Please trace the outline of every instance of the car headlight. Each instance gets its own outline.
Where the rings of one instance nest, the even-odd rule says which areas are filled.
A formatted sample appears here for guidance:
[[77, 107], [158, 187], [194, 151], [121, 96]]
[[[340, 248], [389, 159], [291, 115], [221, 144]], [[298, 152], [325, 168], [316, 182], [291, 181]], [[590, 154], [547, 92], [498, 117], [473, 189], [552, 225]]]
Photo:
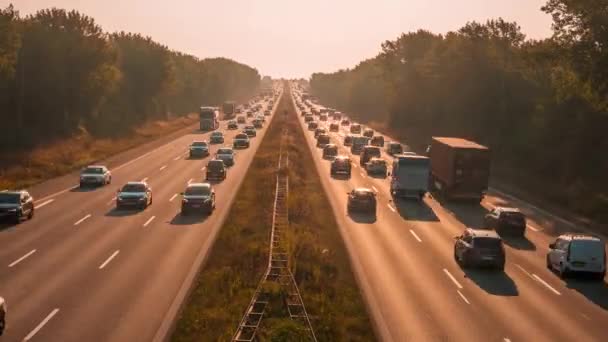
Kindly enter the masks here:
[[182, 198], [182, 203], [188, 203], [188, 199], [184, 198], [183, 200]]
[[147, 198], [145, 197], [141, 197], [137, 200], [142, 201], [143, 201]]
[[17, 212], [18, 208], [11, 208], [13, 209], [9, 209], [8, 212]]

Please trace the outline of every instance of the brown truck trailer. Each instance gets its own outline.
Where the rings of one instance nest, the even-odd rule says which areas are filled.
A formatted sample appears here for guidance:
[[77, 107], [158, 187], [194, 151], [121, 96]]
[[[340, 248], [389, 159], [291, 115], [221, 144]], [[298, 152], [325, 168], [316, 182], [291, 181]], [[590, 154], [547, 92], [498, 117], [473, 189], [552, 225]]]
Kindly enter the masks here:
[[490, 149], [480, 144], [462, 138], [444, 137], [433, 137], [431, 142], [429, 154], [431, 167], [431, 187], [439, 196], [445, 200], [456, 199], [468, 199], [477, 201], [481, 201], [488, 188], [490, 165]]

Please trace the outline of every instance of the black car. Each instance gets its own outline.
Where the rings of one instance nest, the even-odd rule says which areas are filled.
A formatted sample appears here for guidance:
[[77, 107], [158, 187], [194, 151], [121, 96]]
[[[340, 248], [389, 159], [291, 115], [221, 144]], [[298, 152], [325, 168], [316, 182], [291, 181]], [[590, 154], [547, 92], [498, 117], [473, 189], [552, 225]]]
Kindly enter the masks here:
[[314, 121], [314, 117], [310, 114], [306, 114], [304, 118], [305, 123], [309, 123], [309, 124], [313, 122]]
[[350, 125], [350, 121], [348, 119], [344, 119], [341, 121], [341, 125], [343, 126], [347, 126]]
[[404, 152], [403, 146], [400, 143], [396, 142], [389, 142], [386, 147], [387, 154], [394, 155], [400, 154]]
[[374, 136], [374, 132], [373, 130], [368, 128], [364, 130], [362, 135], [366, 137], [372, 138]]
[[339, 174], [343, 174], [348, 176], [349, 178], [351, 175], [351, 168], [352, 170], [351, 162], [350, 158], [347, 156], [339, 156], [335, 157], [331, 164], [330, 173], [331, 177]]
[[492, 211], [485, 215], [484, 222], [486, 228], [493, 229], [500, 235], [511, 235], [523, 237], [525, 235], [526, 225], [526, 219], [525, 215], [515, 208], [499, 207], [495, 207]]
[[187, 186], [185, 191], [181, 193], [182, 197], [181, 212], [182, 215], [187, 215], [194, 212], [203, 212], [207, 214], [211, 214], [215, 207], [215, 193], [210, 183], [192, 183]]
[[317, 147], [323, 147], [330, 143], [330, 139], [329, 135], [325, 134], [321, 134], [317, 136]]
[[257, 134], [256, 129], [255, 127], [250, 125], [251, 126], [246, 126], [243, 131], [243, 133], [247, 135], [249, 137], [256, 137]]
[[370, 141], [370, 144], [374, 146], [383, 147], [384, 147], [384, 137], [382, 136], [373, 136]]
[[143, 210], [152, 204], [153, 199], [152, 194], [152, 188], [145, 182], [127, 182], [118, 192], [116, 198], [116, 209], [121, 209], [127, 207], [133, 207], [138, 208]]
[[353, 136], [354, 135], [348, 134], [344, 136], [343, 145], [346, 146], [352, 146], [353, 142]]
[[318, 124], [317, 123], [313, 121], [314, 122], [309, 122], [308, 125], [308, 130], [313, 131], [317, 129], [318, 128]]
[[316, 128], [314, 131], [314, 136], [316, 139], [319, 135], [323, 134], [326, 134], [327, 133], [325, 129], [326, 128]]
[[210, 138], [210, 143], [215, 144], [223, 144], [224, 142], [224, 138], [223, 133], [218, 131], [215, 131], [211, 133]]
[[355, 134], [360, 134], [361, 132], [361, 126], [358, 124], [352, 124], [350, 127], [350, 133]]
[[[237, 123], [240, 124], [245, 124], [246, 122], [246, 118], [243, 116], [238, 116], [237, 119]], [[247, 112], [248, 114], [251, 112]]]
[[330, 159], [336, 157], [338, 153], [338, 149], [337, 145], [329, 143], [323, 147], [323, 153], [322, 157], [325, 159]]
[[483, 266], [492, 267], [502, 271], [505, 264], [505, 253], [502, 240], [498, 234], [492, 230], [483, 230], [467, 228], [462, 235], [455, 238], [454, 253], [455, 260], [463, 267], [476, 266], [482, 267]]
[[349, 213], [356, 212], [361, 212], [370, 213], [375, 215], [377, 202], [375, 193], [371, 189], [363, 188], [358, 188], [347, 193], [348, 197], [347, 210]]
[[339, 130], [339, 125], [336, 123], [331, 123], [329, 127], [329, 131], [332, 132], [338, 132]]
[[26, 190], [21, 190], [19, 191], [6, 191], [0, 192], [0, 219], [7, 219], [16, 224], [20, 223], [23, 218], [31, 219], [34, 215], [35, 207], [33, 198]]
[[235, 136], [235, 137], [233, 141], [233, 146], [235, 149], [238, 148], [246, 148], [250, 147], [250, 143], [249, 136], [245, 133], [240, 133]]
[[263, 121], [259, 119], [256, 119], [252, 121], [254, 128], [259, 129], [263, 128]]
[[381, 151], [379, 147], [375, 146], [368, 145], [363, 147], [360, 153], [360, 165], [363, 166], [373, 158], [380, 158], [381, 156]]
[[189, 156], [190, 158], [201, 157], [205, 157], [209, 155], [209, 147], [206, 141], [195, 141], [190, 145], [189, 152]]
[[213, 159], [208, 162], [206, 169], [206, 180], [225, 180], [227, 173], [226, 167], [223, 161], [219, 159]]
[[238, 129], [238, 125], [237, 121], [234, 120], [230, 120], [227, 125], [227, 129], [231, 130]]

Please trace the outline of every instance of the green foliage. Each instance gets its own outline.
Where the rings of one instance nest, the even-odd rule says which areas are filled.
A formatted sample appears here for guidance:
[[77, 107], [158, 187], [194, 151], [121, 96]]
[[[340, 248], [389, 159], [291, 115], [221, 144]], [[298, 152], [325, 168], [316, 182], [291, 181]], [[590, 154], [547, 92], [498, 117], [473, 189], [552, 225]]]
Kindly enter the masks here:
[[[331, 74], [314, 74], [310, 82], [313, 93], [324, 102], [340, 109], [365, 122], [375, 122], [391, 130], [391, 134], [404, 139], [417, 150], [427, 145], [431, 136], [458, 136], [472, 139], [490, 146], [493, 151], [494, 174], [517, 183], [556, 201], [602, 220], [607, 219], [597, 215], [597, 208], [608, 192], [608, 182], [603, 175], [608, 168], [608, 161], [602, 152], [608, 148], [606, 133], [608, 126], [608, 98], [605, 86], [608, 82], [608, 49], [596, 48], [607, 44], [606, 28], [597, 22], [608, 23], [606, 11], [593, 11], [600, 2], [606, 8], [606, 1], [580, 0], [550, 0], [544, 10], [553, 14], [556, 21], [554, 38], [540, 41], [526, 41], [517, 24], [498, 19], [483, 24], [472, 22], [456, 31], [441, 35], [422, 30], [405, 34], [382, 45], [382, 51], [376, 58], [364, 62], [352, 70], [341, 70]], [[542, 180], [531, 185], [523, 183], [526, 179]], [[377, 72], [369, 73], [369, 65], [374, 65]]]
[[0, 138], [0, 150], [32, 147], [50, 140], [66, 138], [85, 130], [97, 136], [117, 136], [129, 133], [135, 127], [147, 121], [167, 118], [171, 115], [181, 115], [196, 111], [200, 105], [217, 105], [228, 98], [238, 100], [252, 95], [259, 85], [260, 77], [255, 69], [227, 59], [200, 60], [194, 57], [172, 51], [148, 37], [124, 32], [108, 34], [91, 18], [76, 11], [68, 11], [55, 8], [42, 10], [23, 18], [10, 6], [0, 12], [0, 122], [4, 123]]

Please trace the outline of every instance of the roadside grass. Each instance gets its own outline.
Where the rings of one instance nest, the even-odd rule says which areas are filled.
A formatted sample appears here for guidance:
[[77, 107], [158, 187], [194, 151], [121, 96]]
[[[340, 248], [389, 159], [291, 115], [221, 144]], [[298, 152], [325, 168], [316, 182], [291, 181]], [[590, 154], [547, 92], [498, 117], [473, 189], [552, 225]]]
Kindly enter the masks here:
[[[374, 341], [375, 337], [362, 297], [350, 268], [349, 258], [336, 224], [333, 212], [324, 191], [287, 91], [278, 106], [277, 112], [244, 180], [226, 221], [220, 232], [204, 267], [197, 279], [177, 322], [171, 341], [230, 341], [267, 266], [268, 248], [278, 159], [282, 130], [287, 126], [288, 136], [283, 146], [289, 150], [289, 194], [290, 232], [288, 245], [291, 255], [291, 266], [317, 337], [318, 341]], [[257, 335], [260, 341], [308, 341], [307, 337], [298, 326], [291, 322], [281, 301], [271, 301]], [[284, 296], [280, 288], [270, 289], [273, 297], [280, 298]], [[285, 109], [289, 111], [287, 116], [282, 114]]]
[[0, 189], [15, 189], [28, 187], [46, 180], [63, 175], [87, 165], [148, 142], [192, 125], [199, 120], [197, 113], [164, 121], [155, 121], [149, 122], [135, 129], [131, 135], [114, 139], [106, 138], [97, 138], [84, 131], [75, 136], [35, 148], [29, 151], [20, 151], [12, 153], [0, 152]]

